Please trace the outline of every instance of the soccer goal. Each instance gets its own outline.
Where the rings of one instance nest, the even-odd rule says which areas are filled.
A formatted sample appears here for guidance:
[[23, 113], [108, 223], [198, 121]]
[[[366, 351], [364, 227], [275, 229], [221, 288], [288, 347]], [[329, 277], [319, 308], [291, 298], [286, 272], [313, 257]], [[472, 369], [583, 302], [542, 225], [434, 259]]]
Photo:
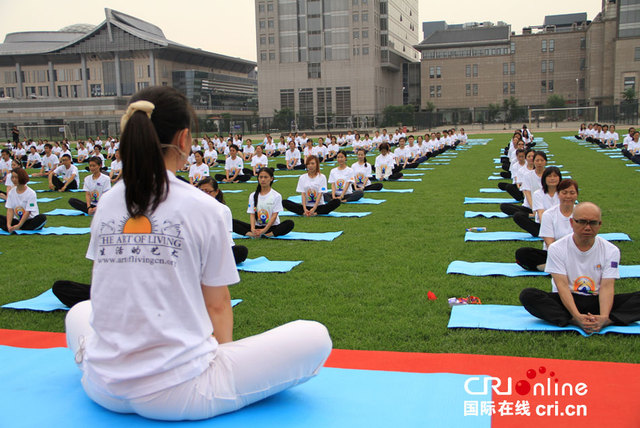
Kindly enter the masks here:
[[36, 140], [39, 139], [44, 139], [56, 141], [65, 138], [73, 141], [74, 137], [68, 125], [58, 124], [60, 125], [28, 125], [18, 126], [20, 133], [20, 141], [24, 138]]
[[540, 127], [540, 124], [552, 124], [560, 122], [574, 122], [581, 123], [598, 122], [598, 107], [594, 106], [588, 107], [578, 107], [556, 108], [536, 108], [528, 110], [529, 127]]

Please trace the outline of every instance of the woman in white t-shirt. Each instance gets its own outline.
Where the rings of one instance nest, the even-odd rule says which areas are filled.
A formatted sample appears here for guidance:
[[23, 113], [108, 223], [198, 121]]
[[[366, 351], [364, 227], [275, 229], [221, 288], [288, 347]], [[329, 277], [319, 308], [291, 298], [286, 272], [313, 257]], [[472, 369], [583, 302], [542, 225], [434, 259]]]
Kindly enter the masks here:
[[319, 171], [319, 162], [316, 156], [310, 155], [306, 161], [307, 173], [301, 175], [298, 181], [296, 189], [301, 195], [301, 203], [297, 203], [290, 200], [284, 200], [283, 203], [284, 208], [299, 215], [309, 217], [319, 215], [328, 214], [341, 205], [339, 199], [334, 199], [326, 203], [324, 201], [323, 194], [327, 189], [327, 182], [326, 177]]
[[207, 142], [207, 150], [205, 150], [204, 155], [204, 162], [210, 167], [214, 167], [216, 163], [218, 157], [218, 153], [214, 146], [214, 143], [209, 139]]
[[31, 146], [29, 150], [30, 150], [30, 153], [29, 153], [27, 158], [26, 167], [24, 168], [28, 169], [33, 168], [40, 169], [42, 165], [42, 160], [40, 154], [37, 153], [37, 150], [35, 146]]
[[383, 187], [383, 183], [371, 183], [372, 173], [372, 167], [367, 161], [365, 149], [359, 149], [357, 152], [357, 156], [358, 160], [351, 167], [354, 172], [354, 187], [356, 190], [369, 191], [380, 191]]
[[292, 139], [289, 143], [289, 149], [285, 153], [285, 160], [286, 164], [277, 164], [278, 170], [305, 170], [305, 165], [301, 163], [301, 154], [298, 148], [296, 148], [296, 143]]
[[216, 174], [215, 177], [216, 181], [220, 182], [231, 183], [246, 182], [252, 177], [252, 171], [243, 168], [243, 159], [238, 154], [238, 147], [233, 143], [229, 148], [229, 154], [225, 160], [225, 174]]
[[544, 241], [542, 250], [535, 248], [527, 247], [519, 248], [515, 254], [516, 262], [522, 267], [527, 270], [534, 271], [544, 271], [547, 255], [547, 249], [550, 244], [573, 232], [569, 220], [572, 216], [574, 207], [579, 194], [578, 183], [571, 179], [563, 179], [557, 187], [559, 198], [559, 204], [547, 210], [542, 218], [539, 235]]
[[522, 212], [528, 215], [533, 214], [532, 205], [532, 196], [534, 192], [542, 187], [541, 177], [545, 170], [546, 166], [547, 158], [545, 153], [541, 151], [534, 151], [533, 163], [534, 169], [523, 175], [520, 189], [523, 193], [524, 198], [522, 206], [508, 203], [502, 203], [500, 206], [501, 211], [509, 215], [513, 215], [517, 212]]
[[121, 176], [122, 166], [122, 162], [120, 158], [120, 153], [119, 148], [115, 148], [114, 159], [111, 161], [109, 177], [112, 184], [119, 180]]
[[103, 194], [111, 189], [111, 183], [110, 178], [101, 172], [102, 163], [99, 157], [91, 157], [88, 162], [91, 174], [85, 177], [83, 189], [85, 192], [85, 201], [82, 201], [76, 198], [70, 198], [68, 202], [73, 208], [89, 215], [94, 215], [100, 198]]
[[390, 151], [390, 147], [389, 143], [382, 143], [379, 148], [380, 153], [376, 158], [374, 168], [375, 166], [375, 176], [378, 181], [387, 180], [396, 180], [402, 178], [403, 174], [401, 173], [402, 168], [400, 165], [396, 165], [396, 160], [394, 156]]
[[0, 228], [6, 232], [12, 233], [18, 230], [37, 230], [43, 227], [46, 222], [46, 216], [39, 213], [36, 194], [32, 189], [27, 186], [29, 179], [28, 173], [22, 168], [18, 166], [12, 170], [10, 174], [13, 186], [7, 195], [7, 199], [5, 204], [6, 210], [6, 216], [0, 215]]
[[[328, 183], [331, 184], [331, 191], [324, 194], [325, 200], [339, 199], [342, 202], [353, 202], [361, 199], [364, 195], [364, 191], [354, 189], [355, 185], [355, 174], [352, 168], [346, 165], [347, 154], [343, 150], [339, 150], [337, 157], [337, 167], [333, 168], [330, 172]], [[362, 147], [360, 150], [364, 150]]]
[[544, 171], [541, 178], [541, 183], [542, 187], [533, 193], [532, 202], [532, 209], [534, 217], [532, 220], [531, 215], [520, 211], [515, 213], [513, 218], [515, 223], [536, 238], [540, 231], [540, 223], [544, 213], [548, 209], [558, 204], [558, 198], [557, 187], [562, 179], [562, 175], [560, 169], [556, 167], [547, 167]]
[[329, 140], [329, 144], [327, 146], [327, 154], [325, 159], [328, 161], [333, 161], [337, 155], [338, 151], [340, 150], [340, 146], [338, 145], [337, 140], [335, 136], [331, 136]]
[[293, 230], [295, 223], [291, 220], [280, 221], [278, 214], [284, 210], [282, 203], [282, 196], [276, 191], [272, 189], [272, 185], [274, 178], [274, 171], [272, 168], [264, 167], [259, 170], [257, 175], [258, 181], [258, 185], [256, 191], [249, 196], [247, 213], [251, 216], [248, 223], [233, 219], [233, 231], [237, 234], [253, 238], [282, 236], [287, 234]]
[[255, 149], [255, 153], [252, 158], [251, 163], [252, 171], [253, 175], [257, 176], [260, 169], [268, 166], [268, 158], [263, 152], [263, 147], [259, 144]]
[[16, 186], [13, 183], [12, 171], [17, 168], [21, 168], [20, 163], [15, 159], [11, 159], [9, 162], [9, 166], [8, 171], [5, 176], [4, 183], [6, 190], [3, 192], [0, 191], [0, 197], [6, 199], [11, 190]]
[[582, 123], [579, 128], [578, 132], [575, 136], [576, 139], [578, 139], [582, 140], [586, 138], [586, 129], [587, 131], [586, 124], [584, 123]]
[[[234, 342], [232, 337], [233, 317], [228, 286], [239, 281], [222, 208], [218, 202], [173, 175], [190, 151], [192, 112], [184, 95], [169, 87], [150, 87], [134, 95], [121, 122], [121, 153], [123, 161], [123, 179], [101, 198], [92, 226], [88, 257], [94, 260], [90, 300], [76, 304], [66, 316], [67, 343], [83, 372], [82, 385], [88, 397], [113, 412], [132, 413], [157, 420], [199, 420], [234, 411], [309, 379], [318, 373], [331, 350], [331, 342], [325, 327], [315, 322], [298, 321]], [[127, 192], [127, 186], [136, 186], [136, 192]], [[161, 126], [162, 132], [153, 132]]]
[[209, 166], [204, 161], [204, 154], [200, 149], [193, 153], [195, 159], [195, 163], [189, 167], [189, 180], [192, 185], [197, 185], [198, 182], [205, 177], [209, 176]]

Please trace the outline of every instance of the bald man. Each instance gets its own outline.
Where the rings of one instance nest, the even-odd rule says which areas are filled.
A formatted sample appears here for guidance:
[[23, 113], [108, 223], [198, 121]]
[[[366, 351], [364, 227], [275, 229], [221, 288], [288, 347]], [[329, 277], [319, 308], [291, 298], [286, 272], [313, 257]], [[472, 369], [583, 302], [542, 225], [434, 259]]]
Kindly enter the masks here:
[[528, 312], [537, 317], [560, 326], [571, 324], [577, 325], [587, 333], [594, 333], [611, 324], [624, 325], [640, 320], [640, 292], [614, 295], [614, 281], [619, 278], [620, 251], [616, 246], [597, 235], [602, 224], [600, 207], [592, 203], [586, 202], [576, 205], [570, 223], [574, 232], [549, 245], [545, 271], [551, 274], [553, 291], [549, 293], [533, 288], [524, 289], [520, 295], [520, 301]]

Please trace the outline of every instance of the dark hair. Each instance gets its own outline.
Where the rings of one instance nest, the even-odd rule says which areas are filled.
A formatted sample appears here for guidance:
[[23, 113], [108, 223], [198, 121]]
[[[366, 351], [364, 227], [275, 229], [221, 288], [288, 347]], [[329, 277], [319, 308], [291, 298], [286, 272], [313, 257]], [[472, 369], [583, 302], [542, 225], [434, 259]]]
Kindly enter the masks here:
[[[257, 187], [254, 193], [253, 197], [254, 215], [257, 220], [258, 217], [257, 211], [258, 199], [259, 195], [262, 189], [260, 182], [258, 181]], [[271, 180], [271, 185], [274, 180], [274, 169], [269, 167], [261, 167], [258, 171], [256, 178], [259, 178], [260, 173], [265, 172], [270, 176]]]
[[[92, 163], [91, 162], [95, 163], [99, 166], [102, 166], [102, 160], [100, 157], [96, 156], [93, 156], [88, 159], [88, 163]], [[67, 156], [69, 155], [64, 155]]]
[[71, 160], [71, 156], [69, 154], [65, 154], [61, 156], [61, 159], [69, 158], [67, 159]]
[[542, 151], [534, 151], [534, 159], [539, 156], [543, 157], [545, 160], [546, 162], [547, 158], [546, 153]]
[[525, 152], [526, 153], [524, 149], [516, 149], [516, 156], [521, 153], [525, 154], [526, 156]]
[[336, 157], [337, 159], [337, 155], [342, 154], [345, 158], [345, 159], [347, 158], [347, 154], [345, 150], [339, 150], [337, 154], [336, 153]]
[[2, 149], [0, 153], [3, 153], [8, 155], [11, 156], [11, 152], [10, 150], [5, 148], [6, 149]]
[[235, 144], [231, 144], [229, 147], [229, 151], [232, 148], [236, 150], [237, 153], [239, 150], [238, 146]]
[[200, 180], [196, 185], [197, 188], [201, 188], [203, 186], [207, 184], [211, 185], [214, 190], [218, 192], [216, 196], [215, 197], [216, 200], [221, 203], [226, 205], [224, 198], [223, 192], [219, 188], [217, 181], [213, 178], [209, 176], [207, 176]]
[[576, 190], [576, 193], [580, 194], [579, 193], [578, 183], [575, 180], [571, 179], [565, 179], [561, 180], [557, 187], [557, 192], [559, 192], [573, 186]]
[[363, 151], [361, 152], [365, 153], [364, 162], [365, 168], [367, 165], [366, 150], [364, 148], [360, 148], [356, 151], [358, 152]]
[[562, 176], [561, 172], [559, 168], [554, 166], [551, 166], [546, 168], [542, 175], [541, 179], [543, 191], [544, 193], [548, 193], [548, 186], [546, 182], [546, 178], [550, 175], [554, 174], [558, 176], [561, 182], [562, 180]]
[[126, 187], [125, 192], [125, 199], [128, 213], [132, 217], [142, 216], [149, 211], [155, 211], [159, 204], [164, 201], [169, 190], [169, 183], [164, 162], [164, 153], [172, 146], [172, 142], [175, 136], [179, 131], [190, 128], [194, 115], [193, 110], [184, 95], [170, 87], [149, 87], [138, 92], [131, 97], [129, 104], [141, 100], [149, 101], [155, 106], [150, 119], [144, 111], [136, 111], [130, 117], [121, 133], [121, 142], [122, 176]]
[[389, 143], [385, 142], [384, 142], [379, 145], [378, 149], [380, 152], [384, 149], [387, 149], [385, 150], [390, 151], [390, 147]]
[[13, 173], [16, 173], [18, 179], [18, 183], [21, 185], [26, 185], [29, 181], [29, 175], [26, 171], [26, 170], [21, 167], [16, 167], [18, 168], [14, 168], [10, 171]]
[[53, 148], [52, 144], [48, 143], [47, 143], [43, 146], [46, 148], [52, 149]]
[[98, 145], [100, 144], [96, 144], [93, 146], [94, 152], [96, 148], [97, 149], [100, 151], [102, 150], [102, 146]]
[[198, 151], [194, 152], [194, 156], [195, 154], [199, 154], [202, 157], [204, 158], [204, 154], [202, 150], [196, 150]]

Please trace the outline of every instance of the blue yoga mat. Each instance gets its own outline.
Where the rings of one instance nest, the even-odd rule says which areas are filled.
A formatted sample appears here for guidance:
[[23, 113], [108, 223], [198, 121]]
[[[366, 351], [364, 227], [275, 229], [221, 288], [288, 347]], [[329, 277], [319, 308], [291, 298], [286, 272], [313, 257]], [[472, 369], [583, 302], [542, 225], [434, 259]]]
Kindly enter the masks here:
[[[535, 317], [527, 312], [525, 308], [521, 306], [499, 305], [486, 305], [461, 305], [453, 307], [447, 328], [478, 328], [498, 330], [523, 331], [576, 331], [585, 336], [591, 336], [576, 326], [571, 325], [564, 327], [559, 327]], [[596, 334], [616, 333], [625, 334], [640, 334], [640, 321], [627, 326], [608, 326]]]
[[[526, 232], [496, 231], [498, 232], [466, 232], [465, 237], [465, 242], [468, 241], [542, 241], [542, 238], [534, 237], [530, 234]], [[627, 234], [621, 233], [604, 233], [598, 235], [601, 237], [609, 241], [631, 241], [631, 238]]]
[[[62, 226], [60, 227], [47, 227], [37, 230], [33, 231], [29, 230], [19, 230], [15, 232], [19, 235], [81, 235], [90, 233], [90, 228], [80, 228], [66, 227]], [[2, 230], [0, 230], [0, 235], [9, 235], [9, 233]]]
[[[62, 304], [54, 294], [51, 289], [50, 289], [34, 298], [3, 305], [2, 308], [6, 308], [20, 310], [27, 310], [48, 312], [58, 310], [66, 310], [70, 309], [66, 305]], [[231, 301], [232, 307], [242, 302], [242, 299], [235, 299]]]
[[408, 173], [403, 173], [403, 177], [411, 177], [420, 176], [424, 176], [424, 173], [412, 173], [406, 174]]
[[47, 203], [55, 201], [61, 199], [61, 197], [57, 197], [53, 198], [43, 197], [45, 198], [38, 198], [37, 201], [39, 203]]
[[[356, 201], [350, 202], [345, 202], [348, 204], [367, 204], [378, 205], [383, 203], [387, 200], [383, 200], [367, 198], [364, 197]], [[301, 202], [301, 196], [299, 195], [295, 195], [290, 197], [289, 196], [288, 200], [300, 204]]]
[[247, 259], [242, 263], [237, 265], [237, 269], [240, 271], [267, 273], [283, 273], [291, 271], [293, 268], [302, 263], [302, 261], [272, 261], [264, 257], [259, 257], [255, 259]]
[[[266, 239], [291, 240], [319, 241], [332, 241], [342, 234], [342, 231], [334, 232], [315, 233], [311, 232], [297, 232], [293, 231], [285, 235]], [[253, 239], [245, 235], [240, 235], [232, 232], [232, 239]]]
[[[77, 193], [83, 193], [86, 191], [82, 189], [71, 189], [73, 190], [68, 190], [62, 193], [70, 192]], [[52, 190], [36, 190], [37, 193], [59, 193], [58, 191]], [[34, 183], [29, 183], [32, 184]]]
[[483, 204], [506, 203], [511, 203], [515, 204], [521, 202], [514, 199], [504, 198], [483, 198], [469, 197], [465, 197], [464, 204]]
[[508, 215], [502, 212], [483, 212], [469, 211], [465, 211], [465, 218], [485, 217], [486, 218], [505, 218], [509, 217]]
[[[472, 276], [492, 276], [490, 275], [515, 277], [522, 276], [547, 276], [548, 274], [544, 272], [537, 272], [525, 270], [515, 263], [479, 262], [454, 261], [447, 267], [447, 274], [462, 274]], [[620, 278], [636, 278], [640, 277], [640, 265], [621, 265], [619, 268]]]
[[42, 214], [49, 216], [86, 216], [88, 215], [80, 211], [73, 209], [64, 209], [58, 208]]
[[409, 179], [401, 178], [397, 180], [390, 180], [388, 181], [395, 182], [393, 181], [402, 182], [420, 182], [423, 180], [420, 178], [415, 179], [413, 178]]
[[493, 175], [489, 177], [488, 176], [488, 180], [512, 180], [509, 178], [504, 178], [498, 175], [498, 176]]
[[414, 189], [390, 189], [384, 188], [380, 190], [367, 190], [367, 192], [378, 193], [413, 193]]
[[[334, 211], [330, 213], [325, 215], [318, 215], [318, 217], [333, 217], [340, 218], [353, 217], [358, 218], [367, 216], [371, 214], [371, 212], [338, 212]], [[279, 217], [304, 217], [288, 211], [284, 211], [279, 213]]]
[[464, 385], [472, 374], [426, 373], [413, 373], [323, 368], [316, 377], [305, 383], [233, 413], [219, 416], [212, 420], [180, 422], [162, 422], [145, 419], [137, 415], [113, 413], [92, 402], [83, 391], [80, 380], [83, 373], [76, 367], [71, 351], [66, 348], [38, 349], [4, 347], [0, 348], [0, 376], [3, 380], [3, 387], [0, 391], [3, 427], [28, 427], [49, 426], [111, 428], [116, 427], [139, 428], [157, 427], [180, 428], [204, 427], [227, 428], [250, 427], [279, 428], [298, 427], [313, 428], [336, 427], [377, 427], [398, 425], [400, 419], [402, 426], [464, 427], [469, 426], [487, 428], [491, 427], [491, 416], [464, 416], [465, 401], [492, 401], [491, 392], [484, 395], [467, 395]]
[[236, 189], [234, 190], [224, 190], [223, 192], [226, 194], [237, 193], [241, 193], [245, 191], [246, 190], [240, 189]]
[[478, 190], [481, 193], [505, 193], [507, 192], [498, 188], [482, 188]]
[[294, 175], [296, 174], [290, 174], [288, 175], [277, 175], [278, 178], [298, 178], [303, 174]]

